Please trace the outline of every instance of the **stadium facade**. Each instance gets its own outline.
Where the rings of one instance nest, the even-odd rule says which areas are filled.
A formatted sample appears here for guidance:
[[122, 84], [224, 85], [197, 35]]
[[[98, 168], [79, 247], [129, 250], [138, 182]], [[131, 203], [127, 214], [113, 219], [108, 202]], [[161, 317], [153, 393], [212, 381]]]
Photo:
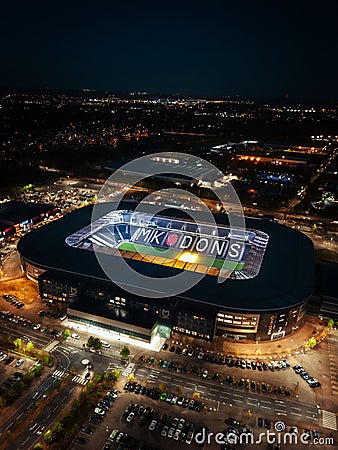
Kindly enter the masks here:
[[[117, 212], [114, 204], [104, 203], [99, 205], [101, 218], [91, 226], [92, 206], [80, 209], [56, 221], [30, 233], [20, 240], [18, 248], [27, 277], [38, 282], [41, 298], [45, 301], [67, 303], [68, 321], [112, 334], [123, 334], [135, 339], [151, 343], [156, 338], [169, 338], [173, 332], [213, 342], [216, 337], [245, 341], [276, 340], [296, 332], [304, 322], [308, 302], [314, 290], [314, 252], [311, 240], [298, 231], [265, 219], [246, 218], [246, 233], [236, 238], [224, 214], [214, 214], [216, 227], [206, 223], [197, 230], [185, 213], [177, 210], [166, 210], [154, 218], [149, 210], [136, 214], [130, 214], [138, 204], [127, 202], [119, 204]], [[115, 284], [102, 269], [93, 249], [114, 258], [117, 251], [136, 272], [153, 277], [171, 277], [185, 270], [205, 275], [197, 284], [181, 294], [156, 298], [148, 298], [140, 287], [139, 294], [129, 290], [127, 285]], [[224, 283], [219, 283], [217, 277], [225, 270], [232, 274]], [[166, 252], [164, 257], [153, 255], [154, 249]], [[115, 282], [119, 281], [118, 269]]]

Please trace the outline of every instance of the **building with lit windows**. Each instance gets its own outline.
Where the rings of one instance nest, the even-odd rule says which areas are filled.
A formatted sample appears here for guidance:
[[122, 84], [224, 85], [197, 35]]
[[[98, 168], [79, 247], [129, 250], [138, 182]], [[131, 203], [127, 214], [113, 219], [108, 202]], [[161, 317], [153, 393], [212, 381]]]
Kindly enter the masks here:
[[[280, 339], [297, 331], [303, 324], [309, 300], [314, 290], [314, 255], [312, 242], [302, 233], [269, 220], [247, 218], [245, 233], [236, 237], [236, 230], [230, 229], [225, 214], [214, 214], [217, 226], [204, 223], [198, 225], [188, 220], [185, 212], [167, 209], [155, 216], [148, 212], [131, 213], [138, 204], [127, 202], [120, 204], [117, 211], [110, 203], [100, 203], [100, 218], [91, 225], [92, 206], [82, 208], [23, 237], [17, 245], [27, 276], [38, 281], [42, 300], [48, 302], [63, 302], [67, 305], [68, 321], [88, 328], [104, 330], [108, 334], [122, 334], [150, 343], [156, 338], [169, 338], [173, 332], [210, 341], [217, 337], [226, 339], [255, 341]], [[155, 277], [170, 277], [185, 270], [205, 274], [195, 286], [182, 293], [169, 297], [150, 298], [139, 293], [130, 293], [128, 286], [114, 283], [102, 269], [95, 255], [94, 248], [115, 258], [117, 251], [137, 273]], [[231, 271], [231, 276], [223, 283], [217, 282], [221, 271]], [[166, 249], [166, 257], [159, 257], [155, 250]]]

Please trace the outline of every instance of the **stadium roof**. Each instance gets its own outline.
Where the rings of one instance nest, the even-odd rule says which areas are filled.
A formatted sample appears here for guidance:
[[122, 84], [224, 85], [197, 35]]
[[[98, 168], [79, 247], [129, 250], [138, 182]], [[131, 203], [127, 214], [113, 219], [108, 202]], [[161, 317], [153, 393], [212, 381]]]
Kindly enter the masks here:
[[[183, 293], [178, 297], [190, 299], [220, 308], [242, 311], [251, 311], [283, 309], [300, 303], [309, 298], [314, 288], [314, 258], [313, 245], [310, 239], [298, 231], [267, 220], [248, 218], [246, 222], [246, 227], [263, 231], [269, 235], [269, 241], [260, 271], [256, 277], [245, 280], [237, 280], [229, 279], [222, 283], [217, 283], [217, 277], [207, 275], [192, 288]], [[72, 247], [65, 243], [65, 239], [72, 234], [90, 223], [93, 206], [89, 206], [80, 209], [56, 221], [29, 233], [21, 239], [18, 245], [18, 249], [22, 257], [28, 262], [38, 267], [70, 273], [74, 275], [107, 281], [107, 276], [98, 263], [94, 252]], [[137, 261], [130, 259], [127, 263], [138, 272], [153, 277], [166, 277], [178, 274], [180, 270], [175, 268]], [[168, 210], [160, 213], [172, 217], [186, 217], [185, 213], [175, 210]], [[125, 202], [120, 204], [118, 209], [133, 210], [138, 203]], [[103, 215], [114, 209], [111, 203], [104, 203], [99, 205]], [[215, 214], [217, 224], [227, 224], [227, 215]]]

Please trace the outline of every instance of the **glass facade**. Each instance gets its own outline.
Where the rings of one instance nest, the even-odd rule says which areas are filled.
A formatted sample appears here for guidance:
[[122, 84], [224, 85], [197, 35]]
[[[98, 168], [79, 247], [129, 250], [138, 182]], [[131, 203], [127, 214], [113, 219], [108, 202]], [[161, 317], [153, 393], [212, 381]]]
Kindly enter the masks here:
[[113, 331], [117, 333], [125, 334], [129, 336], [144, 340], [149, 342], [151, 336], [136, 332], [126, 328], [122, 328], [122, 322], [120, 327], [97, 321], [87, 318], [80, 317], [72, 314], [68, 314], [68, 319], [74, 321], [79, 322], [101, 328], [104, 328], [108, 330]]

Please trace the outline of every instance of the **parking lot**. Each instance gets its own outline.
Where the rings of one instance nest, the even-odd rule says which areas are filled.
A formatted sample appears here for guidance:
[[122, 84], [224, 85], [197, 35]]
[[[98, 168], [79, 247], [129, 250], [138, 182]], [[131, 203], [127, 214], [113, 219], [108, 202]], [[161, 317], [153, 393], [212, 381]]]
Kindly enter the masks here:
[[[117, 433], [111, 441], [111, 449], [134, 448], [138, 448], [137, 440], [140, 444], [145, 440], [148, 444], [147, 449], [155, 448], [168, 449], [172, 446], [176, 430], [180, 430], [180, 433], [176, 433], [175, 444], [179, 448], [186, 448], [188, 444], [185, 442], [188, 436], [189, 431], [193, 430], [196, 431], [204, 425], [206, 413], [203, 409], [200, 413], [193, 409], [189, 409], [189, 406], [184, 407], [161, 400], [157, 397], [153, 398], [124, 390], [119, 396], [103, 417], [103, 420], [97, 425], [91, 423], [90, 427], [94, 429], [94, 433], [90, 435], [82, 431], [79, 436], [87, 440], [85, 445], [74, 442], [72, 448], [79, 450], [84, 448], [94, 450], [103, 449], [111, 434], [114, 429], [125, 434], [120, 438], [121, 442], [116, 442]], [[198, 448], [193, 440], [193, 434], [190, 434], [191, 444], [191, 448]], [[127, 421], [130, 413], [135, 413], [131, 420]], [[168, 436], [168, 434], [171, 428], [175, 428]], [[155, 426], [153, 420], [157, 422]], [[124, 436], [127, 435], [129, 439]]]

